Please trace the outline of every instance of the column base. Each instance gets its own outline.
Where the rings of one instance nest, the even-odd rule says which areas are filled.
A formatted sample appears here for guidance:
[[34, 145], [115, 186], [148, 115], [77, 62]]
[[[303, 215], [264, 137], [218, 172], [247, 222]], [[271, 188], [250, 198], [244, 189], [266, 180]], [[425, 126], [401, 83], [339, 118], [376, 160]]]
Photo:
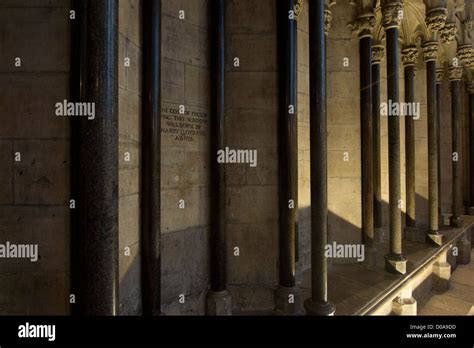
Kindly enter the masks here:
[[456, 228], [462, 228], [463, 226], [463, 218], [460, 216], [455, 217], [453, 214], [450, 219], [450, 226]]
[[470, 263], [471, 249], [471, 243], [466, 239], [462, 239], [457, 242], [458, 254], [457, 259], [457, 263], [461, 264], [465, 265]]
[[433, 264], [433, 290], [439, 292], [443, 292], [447, 291], [450, 287], [451, 269], [451, 265], [447, 262], [437, 262]]
[[416, 227], [411, 226], [407, 226], [405, 229], [405, 239], [409, 241], [416, 242], [424, 242], [425, 240], [425, 236], [424, 234], [421, 230]]
[[411, 315], [416, 316], [417, 314], [417, 301], [412, 297], [408, 298], [404, 298], [398, 297], [392, 301], [392, 311], [394, 315], [404, 316], [408, 316]]
[[207, 295], [206, 302], [206, 315], [224, 316], [228, 316], [232, 315], [232, 307], [231, 294], [229, 290], [222, 291], [209, 291]]
[[385, 256], [385, 270], [391, 273], [398, 274], [406, 274], [406, 265], [407, 261], [406, 258], [402, 255], [398, 255], [388, 254], [386, 255]]
[[289, 287], [279, 286], [275, 293], [275, 310], [276, 314], [285, 315], [296, 315], [301, 314], [301, 294], [299, 288], [295, 286], [293, 287]]
[[437, 231], [428, 231], [425, 236], [425, 239], [427, 243], [437, 246], [441, 246], [443, 243], [443, 235], [441, 234]]
[[469, 207], [467, 211], [468, 215], [474, 215], [474, 207]]
[[307, 315], [318, 316], [332, 316], [335, 314], [335, 310], [336, 310], [335, 306], [329, 302], [321, 301], [314, 302], [311, 297], [304, 302], [304, 307], [306, 311]]

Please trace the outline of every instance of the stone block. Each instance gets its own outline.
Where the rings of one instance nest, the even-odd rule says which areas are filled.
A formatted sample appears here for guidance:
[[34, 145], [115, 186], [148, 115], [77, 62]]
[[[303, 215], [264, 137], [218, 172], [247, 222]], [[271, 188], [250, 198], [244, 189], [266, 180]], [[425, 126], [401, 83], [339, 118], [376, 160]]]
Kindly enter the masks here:
[[276, 186], [243, 186], [241, 187], [229, 187], [227, 190], [227, 199], [226, 214], [228, 223], [240, 223], [245, 224], [252, 223], [252, 224], [273, 222], [277, 220], [278, 202], [278, 194]]
[[14, 202], [17, 204], [38, 204], [63, 205], [69, 201], [69, 143], [65, 140], [20, 140], [14, 142], [14, 152], [20, 152], [22, 161], [14, 162]]
[[229, 109], [236, 108], [252, 108], [269, 111], [275, 112], [275, 118], [278, 107], [278, 77], [277, 73], [269, 72], [254, 72], [250, 73], [244, 72], [228, 72], [226, 80], [227, 84], [226, 93], [227, 106]]
[[433, 290], [439, 292], [443, 292], [447, 291], [450, 287], [451, 271], [451, 265], [447, 262], [437, 262], [433, 264]]
[[139, 142], [141, 138], [141, 131], [140, 127], [141, 121], [141, 98], [136, 94], [121, 88], [119, 90], [119, 132], [120, 140], [123, 141]]
[[119, 292], [120, 300], [119, 298], [120, 303], [119, 308], [120, 315], [140, 315], [141, 311], [141, 275], [140, 252], [140, 246], [138, 242], [130, 246], [130, 256], [125, 255], [123, 248], [119, 249], [119, 262], [120, 284]]
[[427, 233], [426, 236], [426, 242], [435, 246], [441, 246], [443, 243], [443, 235], [439, 233], [435, 234], [433, 233]]
[[140, 238], [140, 198], [139, 194], [134, 194], [132, 195], [124, 196], [119, 198], [119, 244], [122, 251], [124, 247], [134, 245]]
[[417, 301], [412, 297], [408, 298], [404, 298], [398, 297], [392, 301], [392, 310], [393, 314], [401, 316], [406, 316], [411, 315], [413, 316], [417, 315]]
[[278, 315], [295, 315], [302, 314], [302, 304], [301, 293], [298, 287], [289, 287], [279, 286], [275, 293], [275, 313]]
[[391, 273], [398, 274], [406, 274], [406, 268], [407, 260], [402, 256], [388, 254], [386, 255], [385, 256], [385, 270]]
[[[29, 71], [67, 72], [69, 68], [69, 43], [70, 23], [67, 8], [42, 7], [34, 8], [29, 7], [23, 8], [16, 5], [11, 8], [4, 8], [0, 13], [0, 21], [2, 25], [2, 34], [0, 38], [0, 44], [3, 50], [0, 60], [0, 72]], [[18, 56], [21, 60], [21, 67], [15, 67], [15, 60]], [[17, 98], [14, 100], [22, 100]]]
[[206, 260], [208, 256], [203, 252], [206, 250], [204, 246], [209, 240], [208, 234], [206, 229], [199, 227], [194, 227], [183, 231], [184, 235], [184, 268], [180, 271], [185, 273], [184, 284], [187, 294], [194, 294], [199, 293], [207, 289], [209, 276], [209, 270], [206, 266]]
[[141, 41], [140, 37], [141, 35], [141, 13], [140, 0], [119, 0], [119, 31], [136, 45], [140, 45]]
[[254, 148], [263, 146], [274, 147], [276, 148], [277, 144], [277, 122], [272, 113], [262, 113], [261, 110], [253, 109], [233, 109], [226, 112], [226, 126], [229, 129], [240, 130], [226, 133], [227, 140], [226, 143], [229, 147], [242, 149], [252, 147]]
[[[247, 285], [254, 284], [272, 284], [276, 283], [277, 275], [277, 269], [278, 231], [276, 223], [258, 224], [227, 224], [226, 229], [228, 235], [227, 239], [228, 255], [228, 280], [229, 284], [243, 284]], [[235, 248], [238, 248], [239, 253], [238, 257], [234, 252]], [[231, 291], [234, 294], [238, 294], [238, 292]]]
[[[125, 68], [127, 69], [126, 78], [126, 85], [127, 90], [136, 95], [141, 95], [142, 81], [142, 58], [139, 46], [132, 42], [127, 39], [126, 48], [126, 56], [130, 61], [130, 66]], [[119, 62], [119, 64], [123, 64], [123, 62]]]
[[14, 159], [13, 154], [13, 145], [12, 141], [0, 140], [0, 163], [3, 163], [0, 167], [0, 204], [8, 204], [12, 203], [13, 195], [13, 163]]
[[[227, 2], [226, 13], [226, 19], [227, 17], [226, 30], [230, 33], [234, 32], [245, 33], [258, 33], [263, 34], [274, 33], [276, 29], [276, 19], [275, 2], [271, 0], [262, 0], [257, 2], [248, 0], [231, 0]], [[250, 13], [263, 15], [248, 15]]]
[[360, 145], [360, 134], [357, 128], [353, 125], [328, 125], [328, 150], [341, 150], [350, 152], [354, 152], [359, 151]]
[[[248, 72], [258, 71], [261, 72], [274, 72], [278, 71], [278, 64], [277, 60], [278, 56], [277, 49], [277, 40], [276, 33], [270, 34], [244, 34], [236, 33], [231, 35], [228, 43], [227, 56], [227, 62], [233, 62], [227, 65], [227, 69], [231, 71]], [[238, 67], [234, 66], [234, 58], [239, 58], [240, 64]], [[265, 60], [261, 58], [265, 56]], [[247, 49], [252, 46], [252, 49]]]
[[208, 70], [202, 68], [189, 65], [185, 65], [185, 77], [186, 81], [185, 96], [185, 101], [184, 105], [191, 105], [206, 106], [210, 105], [210, 93], [211, 85], [210, 74]]
[[184, 104], [185, 100], [184, 69], [184, 65], [183, 63], [168, 59], [162, 59], [162, 82], [163, 86], [161, 90], [162, 92], [162, 100], [171, 103]]
[[118, 67], [118, 84], [120, 89], [126, 89], [126, 69], [124, 63], [126, 56], [127, 58], [126, 49], [126, 42], [127, 40], [125, 36], [121, 33], [119, 33], [118, 42], [118, 58], [119, 62]]
[[39, 73], [17, 74], [13, 73], [11, 74], [2, 74], [2, 85], [7, 86], [0, 95], [0, 114], [5, 115], [10, 115], [8, 122], [4, 122], [0, 128], [0, 138], [20, 138], [24, 139], [33, 138], [37, 139], [44, 138], [69, 138], [69, 125], [70, 119], [67, 117], [57, 117], [55, 114], [55, 104], [69, 98], [68, 92], [69, 86], [69, 78], [67, 73], [59, 73], [43, 74]]
[[177, 304], [179, 300], [179, 295], [185, 293], [185, 286], [184, 281], [185, 274], [183, 270], [185, 266], [185, 253], [184, 234], [181, 230], [177, 232], [164, 234], [161, 239], [162, 247], [162, 283], [167, 285], [162, 287], [162, 301], [163, 305]]
[[457, 261], [459, 264], [466, 265], [470, 263], [471, 259], [471, 243], [467, 238], [463, 238], [459, 240], [458, 241], [456, 245], [458, 249], [458, 252]]

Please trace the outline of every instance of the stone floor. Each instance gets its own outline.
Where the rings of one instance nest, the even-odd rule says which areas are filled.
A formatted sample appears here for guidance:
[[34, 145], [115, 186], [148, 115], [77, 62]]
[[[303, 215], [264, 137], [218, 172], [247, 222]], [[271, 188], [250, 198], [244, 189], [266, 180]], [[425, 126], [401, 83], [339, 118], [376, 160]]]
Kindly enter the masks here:
[[[337, 306], [336, 315], [364, 315], [370, 307], [376, 303], [419, 267], [425, 262], [438, 254], [438, 247], [429, 247], [426, 243], [403, 241], [403, 253], [408, 260], [407, 265], [407, 272], [404, 276], [387, 273], [384, 268], [384, 255], [389, 251], [388, 243], [385, 241], [380, 244], [376, 244], [375, 264], [371, 267], [361, 264], [332, 264], [329, 271], [328, 280], [328, 288], [329, 300]], [[443, 245], [449, 244], [463, 232], [459, 229], [454, 229], [443, 225], [440, 232], [445, 236]], [[303, 274], [302, 293], [302, 299], [308, 298], [310, 293], [311, 276], [309, 270]], [[464, 227], [474, 225], [474, 218], [466, 215]], [[461, 275], [467, 271], [460, 268]], [[463, 279], [470, 277], [468, 273]], [[474, 282], [473, 276], [470, 282]]]
[[[461, 265], [457, 267], [451, 278], [451, 286], [449, 290], [441, 294], [433, 292], [424, 301], [419, 304], [418, 315], [474, 315], [474, 261], [469, 264], [467, 265]], [[471, 253], [471, 260], [474, 260], [474, 249]]]

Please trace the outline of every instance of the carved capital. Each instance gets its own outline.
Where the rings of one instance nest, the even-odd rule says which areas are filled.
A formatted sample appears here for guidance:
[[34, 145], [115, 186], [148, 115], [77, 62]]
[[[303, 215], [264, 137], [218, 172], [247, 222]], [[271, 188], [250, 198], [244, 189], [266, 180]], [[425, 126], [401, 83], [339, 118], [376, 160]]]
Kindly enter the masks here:
[[463, 45], [458, 47], [457, 51], [457, 55], [461, 62], [465, 64], [468, 68], [473, 68], [474, 66], [474, 50], [471, 45]]
[[348, 24], [348, 26], [351, 30], [351, 31], [356, 33], [358, 34], [360, 38], [370, 36], [368, 37], [372, 37], [372, 30], [375, 25], [376, 21], [375, 16], [376, 15], [368, 13], [358, 17], [356, 20]]
[[449, 80], [452, 81], [457, 81], [461, 80], [463, 71], [461, 67], [457, 67], [451, 66], [450, 68], [449, 66], [448, 72]]
[[402, 50], [402, 62], [404, 66], [412, 66], [416, 65], [418, 58], [418, 49], [414, 47], [410, 47]]
[[456, 37], [458, 31], [455, 23], [446, 23], [444, 27], [440, 29], [440, 41], [443, 43], [448, 43], [454, 41]]
[[432, 61], [436, 61], [438, 57], [438, 43], [433, 41], [425, 43], [422, 47], [423, 49], [423, 60], [426, 62]]
[[403, 1], [393, 1], [387, 3], [382, 6], [382, 23], [385, 30], [392, 28], [398, 28], [400, 25], [404, 15], [403, 10]]
[[435, 8], [428, 11], [426, 15], [426, 22], [428, 29], [432, 32], [436, 32], [441, 30], [445, 25], [447, 18], [447, 11], [445, 8], [439, 7], [440, 8]]
[[298, 20], [300, 17], [303, 11], [303, 1], [305, 0], [296, 0], [293, 7], [294, 16], [295, 20]]
[[439, 84], [443, 81], [444, 77], [444, 68], [439, 67], [439, 68], [436, 69], [436, 83]]
[[384, 57], [385, 50], [384, 46], [380, 45], [374, 45], [372, 48], [372, 64], [380, 64]]
[[325, 9], [324, 12], [324, 27], [325, 35], [328, 35], [329, 31], [331, 27], [332, 17], [332, 13], [329, 9]]

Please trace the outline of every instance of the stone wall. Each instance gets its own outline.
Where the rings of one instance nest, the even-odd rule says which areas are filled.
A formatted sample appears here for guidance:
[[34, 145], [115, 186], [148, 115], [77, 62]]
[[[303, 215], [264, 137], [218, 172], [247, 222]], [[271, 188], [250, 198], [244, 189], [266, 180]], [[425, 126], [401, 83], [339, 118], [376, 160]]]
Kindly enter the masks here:
[[[226, 144], [233, 149], [246, 149], [257, 150], [258, 158], [257, 166], [253, 169], [247, 164], [226, 164], [227, 200], [226, 224], [228, 240], [228, 279], [234, 310], [263, 310], [274, 309], [274, 291], [277, 281], [278, 233], [278, 161], [277, 136], [278, 108], [278, 81], [276, 23], [276, 3], [271, 0], [261, 0], [257, 2], [249, 0], [227, 0], [226, 25], [227, 55], [226, 64]], [[233, 63], [235, 57], [240, 58], [240, 66], [236, 67]], [[234, 256], [233, 249], [239, 247], [240, 256]]]
[[121, 315], [141, 314], [140, 261], [140, 193], [141, 115], [141, 68], [142, 64], [141, 53], [141, 22], [141, 0], [119, 0], [119, 150], [119, 263], [120, 285], [119, 289], [120, 303], [119, 311]]
[[[162, 258], [162, 309], [166, 315], [181, 314], [197, 315], [205, 313], [205, 298], [207, 293], [209, 272], [208, 241], [210, 216], [209, 205], [209, 156], [210, 78], [210, 57], [209, 0], [167, 0], [162, 2], [162, 164], [161, 194]], [[184, 303], [179, 302], [184, 294]]]
[[39, 259], [36, 263], [26, 259], [0, 259], [0, 315], [13, 314], [34, 315], [67, 314], [69, 310], [69, 170], [70, 163], [69, 148], [69, 119], [55, 116], [55, 104], [69, 98], [69, 0], [41, 1], [19, 0], [0, 0], [0, 89], [0, 112], [2, 123], [0, 130], [0, 231], [0, 243], [38, 244]]

